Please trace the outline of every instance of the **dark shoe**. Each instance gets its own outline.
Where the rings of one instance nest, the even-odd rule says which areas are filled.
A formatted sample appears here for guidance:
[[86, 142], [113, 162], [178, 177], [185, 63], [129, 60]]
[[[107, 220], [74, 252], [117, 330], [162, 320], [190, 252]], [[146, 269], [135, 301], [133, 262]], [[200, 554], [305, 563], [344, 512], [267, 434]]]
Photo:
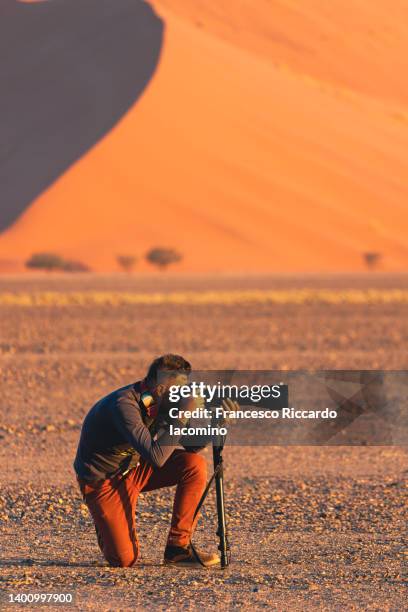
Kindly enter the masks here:
[[180, 547], [167, 545], [164, 555], [164, 564], [173, 565], [179, 567], [188, 567], [195, 568], [204, 566], [209, 567], [219, 563], [220, 559], [218, 555], [214, 553], [207, 553], [196, 550], [201, 562], [198, 560], [191, 547]]

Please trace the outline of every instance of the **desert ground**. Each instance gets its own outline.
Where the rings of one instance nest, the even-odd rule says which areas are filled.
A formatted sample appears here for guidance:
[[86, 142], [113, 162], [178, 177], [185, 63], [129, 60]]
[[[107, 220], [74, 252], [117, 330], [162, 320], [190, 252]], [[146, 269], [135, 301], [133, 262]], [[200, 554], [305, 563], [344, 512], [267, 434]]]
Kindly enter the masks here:
[[[69, 609], [130, 610], [228, 609], [317, 610], [406, 610], [406, 546], [408, 463], [406, 447], [230, 447], [226, 449], [226, 498], [233, 565], [227, 570], [175, 570], [161, 565], [173, 491], [165, 490], [141, 496], [137, 514], [143, 557], [134, 569], [111, 569], [105, 564], [97, 546], [92, 523], [77, 489], [72, 466], [82, 419], [95, 400], [112, 389], [140, 378], [151, 358], [166, 351], [181, 352], [198, 368], [284, 369], [307, 368], [369, 368], [403, 369], [407, 367], [408, 320], [404, 303], [296, 303], [250, 302], [188, 304], [188, 296], [196, 292], [278, 291], [291, 296], [308, 287], [345, 295], [353, 288], [408, 291], [408, 276], [369, 275], [328, 277], [318, 276], [210, 277], [132, 276], [47, 276], [3, 278], [0, 282], [1, 475], [0, 508], [0, 560], [3, 606], [13, 610], [19, 606], [7, 603], [9, 594], [37, 592], [72, 593], [76, 602]], [[209, 496], [194, 542], [216, 549], [214, 496]], [[96, 303], [96, 294], [150, 295], [160, 291], [160, 303]], [[10, 303], [10, 295], [44, 295], [39, 305]], [[89, 298], [86, 304], [60, 304], [56, 298], [76, 292]], [[176, 291], [187, 296], [187, 304], [169, 304], [163, 297]]]

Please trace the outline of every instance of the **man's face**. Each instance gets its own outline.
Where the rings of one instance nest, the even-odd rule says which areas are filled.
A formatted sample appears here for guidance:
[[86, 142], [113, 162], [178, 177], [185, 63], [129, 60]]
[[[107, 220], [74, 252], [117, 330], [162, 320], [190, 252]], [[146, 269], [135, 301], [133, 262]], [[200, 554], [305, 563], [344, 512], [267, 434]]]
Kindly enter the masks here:
[[152, 391], [153, 396], [156, 402], [160, 403], [163, 399], [168, 397], [168, 393], [170, 386], [175, 385], [180, 386], [188, 384], [189, 379], [188, 375], [184, 373], [181, 373], [163, 377], [162, 380], [158, 382]]

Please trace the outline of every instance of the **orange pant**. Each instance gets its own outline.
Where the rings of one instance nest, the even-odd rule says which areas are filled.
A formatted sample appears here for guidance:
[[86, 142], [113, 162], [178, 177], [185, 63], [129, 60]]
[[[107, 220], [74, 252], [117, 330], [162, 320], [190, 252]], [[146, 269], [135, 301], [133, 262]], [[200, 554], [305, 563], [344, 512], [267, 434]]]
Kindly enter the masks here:
[[162, 468], [154, 470], [150, 464], [142, 459], [139, 465], [125, 476], [119, 476], [94, 483], [79, 480], [81, 492], [93, 518], [100, 548], [106, 559], [111, 566], [127, 567], [133, 565], [139, 556], [139, 544], [136, 530], [135, 511], [139, 493], [165, 487], [177, 485], [174, 502], [172, 520], [167, 544], [182, 546], [187, 546], [195, 526], [193, 519], [194, 512], [204, 490], [207, 476], [206, 461], [201, 455], [181, 450], [175, 450]]

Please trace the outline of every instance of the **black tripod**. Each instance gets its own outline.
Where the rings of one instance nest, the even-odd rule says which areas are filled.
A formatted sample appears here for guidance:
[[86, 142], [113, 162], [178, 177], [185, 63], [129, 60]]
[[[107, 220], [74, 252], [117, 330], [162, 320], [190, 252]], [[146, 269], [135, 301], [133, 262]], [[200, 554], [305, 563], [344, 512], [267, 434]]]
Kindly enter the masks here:
[[[230, 548], [228, 540], [227, 526], [225, 509], [224, 496], [223, 465], [223, 459], [222, 455], [225, 443], [226, 436], [218, 436], [213, 439], [213, 461], [214, 471], [195, 510], [194, 519], [200, 510], [208, 494], [213, 481], [215, 480], [216, 492], [217, 516], [218, 525], [216, 533], [219, 539], [219, 544], [218, 549], [220, 550], [221, 562], [221, 569], [227, 568], [231, 561]], [[204, 566], [202, 561], [192, 542], [190, 542], [192, 550], [197, 560]]]
[[230, 549], [228, 539], [224, 499], [223, 463], [223, 459], [222, 454], [225, 441], [224, 437], [221, 447], [213, 443], [213, 458], [216, 492], [217, 513], [218, 521], [217, 535], [219, 538], [219, 548], [221, 556], [221, 568], [224, 569], [230, 564]]

